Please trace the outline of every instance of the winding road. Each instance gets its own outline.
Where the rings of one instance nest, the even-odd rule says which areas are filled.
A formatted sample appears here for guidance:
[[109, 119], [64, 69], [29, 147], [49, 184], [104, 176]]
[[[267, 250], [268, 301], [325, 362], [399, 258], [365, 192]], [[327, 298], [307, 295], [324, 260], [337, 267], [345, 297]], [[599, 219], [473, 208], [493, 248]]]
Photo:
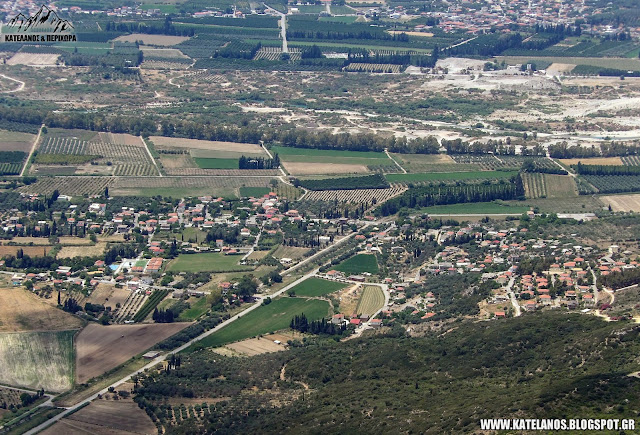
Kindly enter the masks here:
[[4, 91], [4, 93], [11, 93], [18, 92], [23, 90], [25, 86], [25, 82], [11, 77], [7, 76], [4, 74], [0, 74], [0, 77], [19, 83], [19, 86], [15, 89], [7, 91]]

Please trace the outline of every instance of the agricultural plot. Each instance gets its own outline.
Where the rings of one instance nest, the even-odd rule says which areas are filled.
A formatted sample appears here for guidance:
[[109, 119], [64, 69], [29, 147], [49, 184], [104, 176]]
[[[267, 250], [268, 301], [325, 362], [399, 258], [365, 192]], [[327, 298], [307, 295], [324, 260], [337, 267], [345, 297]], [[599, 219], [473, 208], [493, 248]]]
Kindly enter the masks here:
[[446, 181], [473, 180], [493, 180], [509, 178], [517, 174], [517, 171], [476, 171], [472, 172], [446, 172], [440, 173], [436, 172], [428, 173], [389, 174], [384, 175], [389, 182], [404, 185], [411, 183], [416, 184], [435, 182]]
[[[205, 195], [220, 196], [228, 198], [237, 197], [239, 188], [244, 187], [270, 187], [271, 177], [249, 177], [245, 178], [231, 177], [209, 177], [196, 176], [192, 177], [118, 177], [110, 188], [110, 195], [133, 195], [154, 196], [158, 195], [170, 197], [197, 196]], [[228, 175], [239, 175], [248, 173], [237, 174], [238, 170], [228, 171]]]
[[189, 37], [176, 36], [162, 35], [157, 35], [145, 34], [133, 33], [135, 34], [123, 35], [118, 37], [113, 41], [121, 42], [125, 42], [134, 43], [137, 41], [142, 41], [142, 43], [146, 45], [167, 46], [171, 46], [179, 44], [190, 39]]
[[543, 198], [547, 197], [547, 191], [545, 183], [544, 174], [536, 173], [522, 173], [522, 179], [525, 190], [525, 194], [527, 198]]
[[634, 156], [627, 156], [623, 157], [612, 157], [590, 158], [559, 159], [557, 160], [565, 166], [569, 167], [581, 163], [585, 165], [614, 165], [612, 166], [625, 165], [633, 166], [636, 165], [632, 162], [638, 157]]
[[305, 253], [309, 251], [309, 248], [285, 246], [281, 245], [273, 252], [272, 256], [279, 259], [284, 258], [289, 258], [295, 260], [303, 258]]
[[333, 174], [362, 173], [370, 172], [369, 167], [388, 166], [394, 164], [383, 152], [366, 152], [333, 150], [309, 149], [275, 146], [272, 149], [272, 153], [277, 153], [285, 168], [288, 172], [294, 175], [310, 175]]
[[[263, 47], [255, 53], [254, 60], [259, 60], [278, 61], [282, 60], [282, 49], [279, 47]], [[301, 48], [289, 48], [289, 56], [290, 60], [295, 61], [301, 60]]]
[[578, 195], [577, 187], [574, 179], [572, 176], [566, 175], [542, 174], [547, 193], [547, 198], [564, 198]]
[[22, 288], [0, 288], [0, 332], [56, 331], [74, 329], [80, 329], [83, 323], [80, 319], [53, 306], [32, 293]]
[[6, 61], [7, 65], [18, 65], [41, 66], [54, 66], [57, 64], [60, 54], [48, 53], [38, 53], [16, 52], [11, 58]]
[[0, 175], [16, 175], [20, 174], [22, 167], [27, 156], [26, 152], [18, 151], [0, 151]]
[[0, 248], [0, 258], [9, 255], [15, 256], [20, 249], [26, 255], [33, 257], [46, 256], [52, 248], [50, 245], [28, 246], [2, 245]]
[[601, 196], [599, 199], [606, 205], [611, 207], [613, 211], [618, 212], [640, 212], [640, 194], [633, 194], [629, 195], [619, 195]]
[[134, 402], [130, 400], [96, 400], [73, 414], [61, 419], [52, 426], [40, 433], [46, 435], [66, 434], [70, 435], [91, 434], [127, 435], [132, 434], [149, 434], [157, 432], [157, 428], [146, 413]]
[[381, 288], [376, 285], [366, 285], [364, 288], [356, 309], [357, 314], [360, 315], [364, 314], [370, 316], [374, 314], [378, 311], [383, 308], [385, 300], [384, 294]]
[[288, 293], [295, 293], [295, 296], [320, 297], [340, 290], [347, 286], [347, 284], [313, 277], [300, 283], [292, 288]]
[[[95, 137], [104, 141], [92, 142], [66, 137], [48, 136], [39, 147], [36, 163], [51, 164], [62, 164], [66, 165], [81, 164], [93, 161], [99, 165], [115, 166], [114, 175], [123, 176], [143, 176], [158, 175], [156, 168], [143, 144], [138, 138], [128, 135], [116, 135], [108, 133], [104, 134], [101, 133]], [[34, 171], [38, 171], [38, 165], [34, 165]], [[115, 143], [118, 139], [122, 143]]]
[[477, 171], [481, 169], [481, 166], [477, 164], [470, 164], [458, 163], [448, 155], [442, 154], [392, 154], [392, 156], [407, 172], [412, 173], [447, 172], [454, 172]]
[[[629, 166], [640, 166], [640, 156], [636, 156], [634, 155], [632, 156], [626, 156], [619, 158], [621, 160], [621, 164]], [[615, 163], [616, 166], [620, 163]]]
[[454, 216], [475, 215], [519, 215], [528, 211], [531, 208], [527, 206], [516, 206], [504, 203], [490, 202], [480, 202], [476, 203], [467, 203], [444, 205], [422, 208], [421, 211], [432, 215], [450, 215]]
[[297, 297], [293, 298], [285, 297], [274, 300], [270, 304], [262, 306], [243, 316], [234, 322], [200, 341], [197, 346], [215, 347], [255, 336], [288, 328], [293, 317], [304, 313], [309, 321], [320, 319], [328, 315], [329, 305], [327, 301]]
[[335, 190], [313, 191], [308, 192], [302, 201], [334, 201], [350, 203], [365, 203], [380, 204], [406, 191], [406, 188], [401, 186], [394, 186], [387, 189], [366, 189], [344, 190]]
[[238, 169], [238, 160], [236, 159], [210, 158], [198, 157], [194, 159], [198, 167], [204, 169]]
[[379, 269], [376, 257], [374, 254], [359, 254], [347, 259], [339, 264], [334, 269], [342, 272], [348, 275], [355, 275], [365, 273], [365, 272], [373, 274], [378, 273]]
[[0, 151], [20, 151], [24, 153], [29, 153], [36, 136], [32, 134], [19, 132], [0, 130]]
[[[158, 136], [151, 136], [150, 139], [158, 148], [185, 148], [189, 150], [204, 150], [224, 152], [233, 152], [248, 155], [258, 155], [265, 156], [264, 151], [260, 145], [254, 144], [227, 142], [192, 139], [175, 138]], [[212, 155], [207, 156], [199, 155], [202, 157], [216, 157]]]
[[342, 69], [345, 71], [352, 72], [384, 73], [392, 73], [399, 74], [402, 70], [402, 65], [388, 64], [364, 63], [351, 63]]
[[0, 334], [0, 383], [34, 389], [43, 388], [48, 391], [62, 392], [70, 388], [73, 384], [73, 337], [76, 331], [63, 331], [59, 332], [11, 333]]
[[53, 191], [58, 190], [60, 194], [81, 196], [86, 194], [90, 196], [103, 194], [105, 187], [110, 186], [115, 180], [111, 177], [56, 177], [54, 178], [39, 178], [37, 182], [30, 185], [18, 188], [19, 192], [38, 195], [51, 195]]
[[184, 323], [129, 325], [99, 325], [95, 323], [90, 324], [77, 335], [76, 342], [76, 382], [83, 383], [94, 377], [98, 376], [123, 363], [132, 357], [152, 347], [157, 343], [175, 334], [190, 324]]
[[640, 176], [628, 175], [619, 176], [613, 175], [582, 175], [581, 177], [595, 187], [601, 193], [616, 193], [640, 191]]
[[238, 255], [225, 255], [221, 253], [202, 253], [198, 254], [181, 254], [169, 264], [167, 270], [175, 272], [199, 272], [203, 271], [214, 272], [228, 272], [252, 270], [252, 267], [238, 264], [242, 256]]

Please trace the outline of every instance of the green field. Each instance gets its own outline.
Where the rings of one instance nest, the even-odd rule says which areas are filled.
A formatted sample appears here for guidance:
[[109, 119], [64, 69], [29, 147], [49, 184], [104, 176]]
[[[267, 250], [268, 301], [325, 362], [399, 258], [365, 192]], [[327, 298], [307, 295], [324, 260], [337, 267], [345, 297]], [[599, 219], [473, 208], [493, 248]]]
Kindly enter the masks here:
[[145, 267], [148, 262], [148, 260], [137, 260], [135, 264], [136, 267]]
[[[331, 17], [321, 17], [320, 16], [319, 21], [333, 22], [337, 22], [349, 24], [353, 23], [356, 21], [358, 17], [354, 16], [333, 16]], [[332, 13], [334, 7], [332, 7]]]
[[240, 187], [239, 191], [241, 197], [261, 197], [271, 192], [271, 188], [261, 187]]
[[179, 316], [179, 320], [184, 321], [192, 321], [198, 318], [209, 309], [209, 305], [207, 302], [207, 296], [198, 299], [198, 301], [192, 304], [191, 304], [190, 308], [181, 312]]
[[293, 287], [290, 291], [295, 292], [295, 296], [302, 296], [317, 297], [332, 293], [346, 287], [346, 284], [327, 280], [319, 278], [310, 278]]
[[445, 205], [424, 208], [420, 210], [425, 213], [434, 214], [506, 214], [521, 214], [528, 211], [530, 207], [520, 206], [513, 206], [492, 202], [486, 202], [482, 203], [468, 203]]
[[20, 386], [32, 389], [38, 389], [43, 388], [48, 391], [62, 392], [72, 387], [74, 376], [74, 361], [73, 338], [76, 331], [63, 331], [59, 332], [13, 333], [0, 334], [0, 383], [8, 385]]
[[224, 158], [213, 158], [197, 157], [193, 159], [199, 168], [206, 169], [238, 169], [238, 159]]
[[288, 328], [292, 318], [303, 313], [310, 320], [317, 320], [328, 315], [329, 305], [326, 301], [302, 298], [292, 298], [285, 297], [276, 300], [249, 313], [217, 332], [198, 342], [207, 347], [215, 347], [263, 334]]
[[366, 272], [374, 274], [379, 271], [377, 260], [374, 254], [359, 254], [344, 261], [334, 268], [336, 270], [341, 271], [348, 275], [359, 274]]
[[475, 171], [473, 172], [445, 172], [397, 174], [386, 174], [385, 177], [389, 182], [396, 183], [423, 182], [435, 181], [454, 180], [485, 179], [494, 179], [509, 178], [517, 174], [517, 171]]
[[166, 14], [176, 13], [179, 11], [178, 10], [175, 5], [171, 4], [143, 4], [139, 7], [143, 10], [156, 9], [160, 10], [160, 12]]
[[200, 253], [198, 254], [181, 254], [169, 264], [168, 271], [179, 272], [200, 272], [204, 271], [209, 272], [226, 272], [252, 270], [251, 266], [245, 266], [237, 264], [242, 256], [236, 255], [224, 255], [221, 253]]

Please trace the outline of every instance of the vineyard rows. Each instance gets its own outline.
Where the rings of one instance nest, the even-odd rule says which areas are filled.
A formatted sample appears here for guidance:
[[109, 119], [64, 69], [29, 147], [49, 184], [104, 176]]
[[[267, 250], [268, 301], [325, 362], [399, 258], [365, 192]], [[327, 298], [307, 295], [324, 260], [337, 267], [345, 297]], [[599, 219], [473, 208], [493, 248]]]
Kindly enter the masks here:
[[241, 178], [213, 177], [144, 177], [140, 178], [134, 177], [121, 177], [113, 179], [113, 189], [150, 188], [188, 188], [199, 187], [224, 188], [251, 187], [269, 187], [271, 179], [267, 177]]
[[53, 191], [58, 190], [60, 194], [77, 195], [101, 195], [104, 191], [105, 187], [110, 186], [115, 179], [112, 177], [50, 177], [48, 178], [39, 178], [38, 181], [30, 185], [21, 187], [17, 190], [23, 193], [42, 195], [51, 195]]
[[154, 290], [151, 295], [144, 304], [135, 314], [133, 318], [134, 322], [139, 322], [143, 321], [160, 302], [169, 294], [169, 290]]
[[345, 71], [358, 72], [365, 71], [363, 72], [380, 73], [401, 73], [401, 65], [389, 64], [360, 63], [352, 63], [344, 68]]
[[88, 142], [70, 138], [49, 137], [39, 146], [39, 153], [44, 154], [60, 154], [81, 155], [88, 154]]
[[374, 200], [379, 204], [404, 192], [407, 188], [399, 186], [395, 186], [387, 189], [365, 189], [312, 191], [308, 192], [304, 198], [307, 201], [333, 201], [353, 203], [369, 203]]
[[394, 164], [393, 163], [389, 164], [369, 165], [367, 167], [370, 171], [378, 173], [399, 173], [400, 169]]
[[633, 155], [631, 156], [625, 156], [621, 157], [621, 159], [624, 165], [629, 166], [640, 166], [640, 156]]
[[[254, 56], [253, 60], [262, 60], [277, 61], [281, 60], [282, 56], [282, 49], [279, 47], [262, 47]], [[301, 48], [289, 48], [289, 54], [291, 61], [297, 61], [301, 60]]]
[[539, 173], [522, 173], [522, 178], [527, 198], [535, 199], [536, 198], [542, 198], [547, 196], [547, 188], [544, 175]]
[[153, 164], [122, 163], [117, 165], [114, 172], [114, 176], [157, 176], [158, 172], [156, 168]]
[[173, 62], [167, 59], [163, 60], [147, 60], [145, 59], [141, 66], [142, 69], [158, 69], [181, 70], [188, 69], [190, 66], [190, 64], [181, 62]]
[[122, 323], [127, 320], [131, 320], [131, 319], [136, 313], [146, 300], [146, 295], [143, 293], [137, 293], [131, 293], [123, 305], [117, 313], [114, 319], [114, 323]]
[[491, 154], [451, 154], [450, 156], [456, 163], [463, 164], [471, 164], [481, 166], [479, 167], [486, 170], [505, 169], [518, 169], [521, 167], [525, 160], [532, 160], [537, 168], [552, 168], [556, 167], [555, 163], [550, 159], [543, 157], [515, 156], [498, 156]]
[[0, 163], [0, 175], [19, 175], [22, 167], [22, 163]]
[[583, 175], [582, 177], [596, 188], [598, 189], [599, 193], [612, 193], [633, 192], [640, 191], [640, 176], [632, 176], [634, 175], [627, 176], [605, 175]]

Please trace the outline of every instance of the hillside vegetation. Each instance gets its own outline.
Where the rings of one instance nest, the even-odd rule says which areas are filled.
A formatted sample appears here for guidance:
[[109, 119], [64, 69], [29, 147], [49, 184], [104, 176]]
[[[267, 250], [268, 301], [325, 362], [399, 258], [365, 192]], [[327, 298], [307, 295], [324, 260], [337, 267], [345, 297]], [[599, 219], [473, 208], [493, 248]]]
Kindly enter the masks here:
[[[190, 430], [259, 432], [264, 433], [371, 433], [398, 432], [459, 433], [479, 430], [479, 419], [506, 417], [556, 418], [573, 417], [629, 418], [637, 415], [640, 405], [637, 389], [640, 380], [626, 375], [639, 369], [638, 358], [640, 325], [608, 323], [594, 317], [554, 313], [546, 313], [487, 323], [469, 323], [453, 328], [449, 333], [421, 338], [408, 338], [400, 328], [385, 335], [341, 343], [307, 340], [306, 347], [294, 347], [289, 351], [247, 358], [226, 357], [203, 350], [182, 356], [182, 366], [168, 372], [148, 373], [135, 399], [157, 417], [164, 426], [180, 433]], [[166, 419], [165, 395], [173, 398], [172, 403], [179, 402], [181, 397], [195, 397], [209, 403], [204, 418], [189, 418], [176, 423]]]

